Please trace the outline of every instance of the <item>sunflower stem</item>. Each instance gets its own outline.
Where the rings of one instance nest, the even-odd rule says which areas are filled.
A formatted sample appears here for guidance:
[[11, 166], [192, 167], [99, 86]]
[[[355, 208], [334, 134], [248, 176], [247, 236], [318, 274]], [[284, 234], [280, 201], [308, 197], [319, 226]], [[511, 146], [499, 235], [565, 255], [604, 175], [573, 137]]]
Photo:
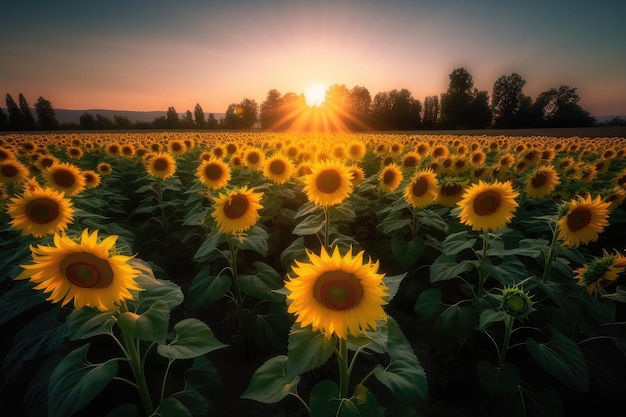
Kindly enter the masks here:
[[482, 261], [487, 259], [487, 253], [489, 248], [488, 237], [488, 232], [484, 230], [482, 234], [483, 244], [481, 256], [481, 265], [479, 265], [479, 279], [477, 291], [477, 298], [481, 297], [484, 290], [484, 285], [488, 275], [485, 271], [482, 265]]
[[339, 351], [338, 355], [339, 369], [339, 383], [339, 399], [348, 398], [349, 381], [350, 375], [348, 365], [348, 355], [347, 340], [339, 337]]
[[551, 268], [555, 257], [555, 245], [558, 238], [558, 225], [556, 225], [554, 231], [552, 240], [550, 246], [549, 252], [546, 258], [544, 270], [542, 277], [542, 282], [546, 283], [551, 272]]
[[235, 295], [235, 301], [237, 316], [237, 320], [238, 330], [241, 331], [242, 329], [242, 298], [241, 291], [238, 285], [237, 278], [237, 249], [233, 243], [231, 235], [229, 233], [228, 240], [230, 253], [230, 257], [229, 261], [232, 274], [232, 283]]
[[125, 349], [136, 383], [136, 388], [140, 396], [146, 415], [151, 415], [154, 413], [154, 409], [142, 365], [141, 353], [137, 347], [134, 338], [122, 333]]
[[505, 319], [505, 332], [501, 350], [500, 349], [500, 353], [498, 363], [498, 367], [501, 368], [505, 360], [509, 347], [511, 335], [513, 331], [514, 317], [508, 314]]
[[165, 211], [163, 194], [162, 179], [157, 179], [156, 186], [156, 192], [158, 201], [158, 205], [160, 209], [162, 225], [165, 233], [166, 246], [169, 250], [170, 244], [169, 229]]
[[330, 218], [329, 211], [327, 206], [325, 204], [324, 209], [325, 222], [324, 229], [324, 246], [327, 251], [331, 250], [330, 249], [329, 244], [329, 238]]

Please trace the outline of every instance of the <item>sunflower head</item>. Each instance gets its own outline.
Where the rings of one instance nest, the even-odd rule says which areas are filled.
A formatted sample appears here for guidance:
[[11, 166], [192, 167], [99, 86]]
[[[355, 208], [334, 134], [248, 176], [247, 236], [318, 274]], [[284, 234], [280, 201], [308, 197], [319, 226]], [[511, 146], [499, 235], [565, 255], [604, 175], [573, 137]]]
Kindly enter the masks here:
[[461, 222], [472, 227], [473, 230], [496, 230], [504, 228], [508, 222], [512, 219], [519, 204], [514, 200], [519, 196], [518, 192], [514, 190], [509, 182], [501, 183], [497, 181], [493, 183], [486, 183], [481, 180], [467, 189], [458, 205], [462, 209], [459, 215]]
[[378, 320], [386, 320], [386, 314], [382, 306], [386, 304], [387, 288], [383, 282], [384, 274], [378, 274], [378, 262], [364, 262], [362, 251], [353, 256], [351, 247], [343, 257], [336, 246], [331, 256], [323, 247], [319, 256], [308, 251], [309, 260], [307, 263], [296, 261], [292, 268], [294, 275], [288, 277], [285, 287], [289, 292], [287, 296], [289, 305], [288, 311], [296, 315], [296, 320], [303, 328], [311, 324], [313, 331], [322, 331], [326, 337], [330, 338], [335, 334], [338, 338], [347, 339], [348, 335], [358, 336], [367, 330], [376, 330]]
[[127, 262], [133, 257], [120, 255], [112, 255], [117, 236], [110, 236], [99, 242], [97, 230], [90, 234], [85, 228], [79, 240], [75, 241], [64, 235], [55, 234], [53, 246], [31, 246], [33, 264], [21, 265], [24, 270], [16, 279], [28, 279], [35, 284], [34, 289], [49, 293], [48, 300], [54, 303], [60, 303], [64, 306], [73, 300], [75, 308], [91, 307], [104, 311], [114, 310], [122, 301], [134, 298], [130, 291], [141, 289], [135, 280], [140, 273]]
[[615, 283], [621, 274], [623, 274], [626, 267], [626, 258], [616, 251], [613, 255], [605, 250], [604, 256], [596, 258], [590, 263], [586, 264], [582, 267], [575, 270], [575, 277], [580, 285], [586, 288], [587, 292], [591, 295], [595, 295], [599, 292], [603, 291], [609, 286]]
[[311, 168], [311, 174], [306, 176], [304, 190], [309, 200], [318, 205], [325, 206], [330, 206], [339, 204], [349, 197], [353, 188], [352, 181], [352, 175], [349, 169], [341, 161], [327, 160], [314, 164]]
[[404, 192], [404, 197], [408, 204], [409, 204], [416, 208], [423, 208], [434, 202], [437, 198], [438, 186], [436, 175], [431, 169], [424, 169], [416, 172], [407, 185]]
[[64, 192], [68, 196], [72, 196], [76, 195], [85, 189], [85, 177], [77, 166], [66, 162], [62, 162], [60, 163], [55, 163], [43, 173], [46, 185], [58, 191]]
[[514, 317], [520, 320], [526, 319], [531, 312], [535, 311], [534, 306], [534, 302], [531, 295], [530, 295], [522, 289], [517, 287], [510, 287], [502, 290], [502, 294], [500, 297], [500, 306], [501, 310]]
[[259, 211], [264, 206], [260, 203], [263, 193], [256, 193], [244, 186], [243, 186], [214, 198], [214, 210], [211, 215], [216, 220], [220, 233], [230, 233], [234, 234], [243, 232], [255, 225], [260, 216]]
[[22, 197], [12, 198], [12, 203], [8, 204], [8, 212], [12, 219], [10, 222], [11, 226], [22, 231], [22, 235], [32, 235], [35, 237], [42, 237], [46, 235], [64, 231], [73, 221], [73, 212], [72, 202], [64, 197], [63, 193], [49, 188], [40, 188], [33, 190], [26, 190]]
[[592, 200], [589, 193], [586, 197], [578, 196], [572, 200], [562, 205], [559, 209], [560, 218], [557, 222], [558, 237], [566, 246], [577, 247], [582, 244], [586, 244], [597, 239], [599, 235], [609, 223], [608, 222], [609, 209], [610, 203], [602, 201], [600, 194]]
[[542, 166], [535, 169], [526, 182], [525, 190], [528, 196], [534, 198], [542, 198], [552, 193], [559, 183], [559, 178], [555, 169], [551, 166]]
[[392, 192], [396, 190], [400, 184], [403, 178], [402, 172], [398, 166], [398, 165], [394, 163], [390, 163], [383, 168], [379, 174], [378, 180], [379, 180], [380, 187], [383, 192]]
[[161, 152], [152, 155], [147, 162], [146, 167], [147, 173], [156, 178], [165, 179], [171, 177], [175, 173], [176, 169], [176, 163], [173, 157], [169, 153], [165, 152]]
[[196, 171], [196, 175], [199, 179], [201, 183], [212, 189], [219, 189], [225, 186], [231, 178], [231, 171], [227, 164], [222, 161], [222, 160], [215, 157], [212, 157], [207, 160], [203, 160]]
[[289, 158], [279, 153], [275, 153], [273, 156], [265, 160], [263, 173], [265, 177], [277, 184], [283, 184], [288, 181], [295, 171], [295, 167]]
[[6, 159], [0, 163], [0, 183], [17, 183], [21, 182], [27, 178], [29, 174], [29, 171], [27, 167], [19, 161], [15, 159]]

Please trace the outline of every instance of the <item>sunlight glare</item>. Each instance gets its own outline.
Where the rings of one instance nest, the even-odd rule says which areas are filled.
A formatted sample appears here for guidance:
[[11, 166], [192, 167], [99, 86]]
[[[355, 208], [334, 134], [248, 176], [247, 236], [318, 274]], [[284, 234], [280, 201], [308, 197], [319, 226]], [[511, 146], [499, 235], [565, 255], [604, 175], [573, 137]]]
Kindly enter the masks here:
[[320, 84], [314, 84], [307, 89], [305, 93], [305, 97], [307, 105], [311, 107], [318, 107], [324, 102], [326, 94], [326, 89], [324, 85]]

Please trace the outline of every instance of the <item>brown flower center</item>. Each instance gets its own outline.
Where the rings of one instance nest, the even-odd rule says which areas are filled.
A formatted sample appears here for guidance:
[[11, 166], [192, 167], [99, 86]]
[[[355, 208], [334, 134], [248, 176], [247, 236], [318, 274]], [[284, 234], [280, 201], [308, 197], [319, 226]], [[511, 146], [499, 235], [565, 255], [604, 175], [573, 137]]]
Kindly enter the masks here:
[[586, 208], [577, 208], [567, 215], [567, 225], [569, 230], [573, 232], [579, 231], [587, 226], [591, 221], [592, 215], [590, 211]]
[[269, 169], [272, 173], [276, 175], [280, 175], [284, 173], [286, 171], [286, 167], [283, 161], [277, 160], [275, 160], [270, 163]]
[[463, 189], [463, 188], [460, 184], [456, 183], [450, 183], [452, 184], [447, 184], [441, 187], [440, 193], [445, 196], [448, 197], [452, 197], [457, 195], [461, 193]]
[[340, 311], [350, 309], [358, 306], [363, 298], [363, 288], [360, 281], [354, 274], [339, 270], [327, 271], [320, 275], [316, 281], [313, 289], [314, 297], [318, 303], [330, 309]]
[[395, 173], [391, 170], [388, 170], [384, 172], [383, 178], [383, 182], [386, 184], [391, 184], [394, 182], [396, 175], [395, 177]]
[[169, 167], [170, 165], [168, 160], [164, 158], [156, 158], [153, 165], [154, 169], [158, 171], [166, 171]]
[[8, 178], [15, 177], [18, 173], [18, 168], [12, 165], [4, 165], [2, 168], [2, 175]]
[[113, 281], [114, 273], [108, 261], [100, 258], [90, 253], [84, 252], [68, 254], [61, 262], [61, 271], [69, 281], [73, 284], [83, 288], [107, 288]]
[[341, 176], [336, 170], [328, 169], [320, 172], [316, 179], [316, 184], [317, 188], [320, 192], [328, 194], [332, 194], [340, 188], [341, 184]]
[[221, 178], [223, 173], [221, 166], [215, 163], [210, 163], [205, 167], [204, 171], [206, 178], [210, 179], [211, 180], [217, 180]]
[[69, 188], [75, 185], [76, 181], [76, 178], [73, 172], [67, 169], [58, 169], [53, 172], [52, 178], [54, 183], [64, 188]]
[[419, 197], [423, 196], [427, 191], [429, 185], [427, 179], [421, 176], [415, 180], [412, 185], [411, 191], [414, 196]]
[[540, 188], [546, 184], [547, 180], [547, 174], [544, 172], [538, 172], [533, 176], [531, 180], [531, 184], [533, 188]]
[[223, 211], [225, 216], [231, 219], [237, 219], [242, 217], [246, 212], [249, 206], [248, 198], [245, 195], [237, 194], [230, 197], [225, 203], [223, 207]]
[[45, 197], [33, 200], [28, 203], [25, 209], [25, 213], [29, 220], [38, 224], [47, 224], [58, 218], [60, 214], [60, 208], [58, 203], [50, 198]]
[[249, 154], [248, 153], [247, 160], [249, 164], [257, 164], [260, 160], [260, 156], [258, 153], [254, 152], [253, 152]]
[[414, 167], [416, 167], [418, 161], [416, 157], [412, 156], [407, 156], [404, 160], [404, 166], [409, 168]]
[[498, 210], [501, 205], [501, 195], [497, 192], [493, 190], [487, 190], [482, 192], [475, 197], [473, 204], [473, 209], [476, 214], [482, 216], [490, 215], [494, 213]]

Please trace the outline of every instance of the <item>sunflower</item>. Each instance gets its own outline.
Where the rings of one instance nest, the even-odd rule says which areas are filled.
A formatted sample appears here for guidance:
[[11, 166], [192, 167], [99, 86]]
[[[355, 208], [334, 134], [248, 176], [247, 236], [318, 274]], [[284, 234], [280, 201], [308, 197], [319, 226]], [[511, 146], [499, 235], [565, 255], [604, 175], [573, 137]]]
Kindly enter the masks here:
[[493, 183], [487, 183], [480, 180], [478, 183], [471, 186], [466, 190], [458, 204], [462, 209], [459, 215], [461, 223], [471, 226], [473, 230], [481, 230], [485, 231], [502, 229], [511, 220], [518, 205], [515, 199], [520, 193], [514, 190], [510, 182], [501, 183], [497, 181]]
[[616, 251], [613, 255], [603, 249], [604, 257], [595, 258], [591, 263], [582, 265], [583, 267], [576, 269], [574, 278], [578, 280], [579, 285], [586, 287], [587, 292], [591, 295], [596, 295], [599, 291], [603, 291], [610, 285], [615, 283], [620, 275], [623, 273], [626, 267], [626, 258]]
[[165, 152], [161, 152], [153, 155], [146, 164], [146, 169], [149, 174], [154, 177], [165, 179], [171, 177], [176, 170], [176, 163], [173, 157], [169, 153]]
[[532, 198], [542, 198], [552, 193], [559, 183], [559, 177], [553, 166], [540, 166], [534, 170], [532, 174], [528, 178], [526, 182], [525, 189], [527, 195]]
[[610, 202], [603, 202], [599, 194], [592, 200], [589, 193], [586, 197], [579, 196], [564, 205], [561, 210], [564, 213], [557, 222], [558, 236], [563, 241], [565, 246], [577, 247], [582, 244], [586, 244], [597, 239], [599, 235], [608, 224], [609, 206]]
[[415, 168], [419, 165], [421, 158], [421, 156], [416, 152], [412, 151], [405, 154], [402, 159], [402, 166], [405, 168]]
[[120, 156], [121, 150], [121, 148], [119, 144], [113, 143], [112, 144], [108, 144], [105, 149], [106, 149], [106, 153], [107, 153], [112, 156], [116, 156], [114, 157]]
[[378, 177], [380, 187], [383, 192], [392, 192], [396, 190], [400, 184], [403, 178], [402, 172], [398, 166], [394, 163], [391, 163], [383, 168], [380, 173]]
[[214, 157], [204, 161], [197, 167], [196, 175], [199, 179], [201, 183], [212, 189], [219, 189], [225, 186], [231, 178], [231, 172], [229, 167], [220, 159]]
[[101, 180], [100, 175], [96, 172], [92, 170], [84, 170], [83, 174], [85, 178], [85, 186], [88, 188], [95, 188], [99, 186], [101, 182]]
[[320, 330], [329, 339], [334, 335], [342, 339], [347, 339], [348, 334], [357, 337], [367, 330], [376, 330], [378, 320], [386, 320], [386, 314], [382, 307], [386, 304], [387, 288], [383, 282], [384, 274], [378, 274], [379, 262], [363, 262], [363, 250], [352, 257], [352, 246], [343, 258], [336, 246], [331, 257], [323, 247], [319, 256], [308, 251], [309, 263], [296, 261], [292, 268], [294, 275], [289, 275], [285, 287], [289, 292], [287, 296], [289, 304], [287, 311], [296, 315], [296, 320], [303, 327], [311, 325], [314, 332]]
[[213, 198], [215, 203], [213, 213], [210, 215], [216, 220], [220, 233], [237, 233], [245, 231], [252, 227], [256, 223], [260, 216], [258, 212], [264, 206], [260, 203], [263, 193], [255, 193], [252, 189], [248, 189], [246, 185], [242, 187], [232, 190], [226, 194], [222, 194]]
[[438, 194], [437, 192], [436, 202], [442, 205], [448, 207], [453, 207], [461, 200], [463, 192], [465, 188], [466, 181], [457, 180], [453, 179], [449, 179], [443, 183], [439, 189]]
[[10, 149], [0, 146], [0, 162], [10, 159], [15, 159], [15, 155], [14, 154]]
[[243, 161], [245, 166], [251, 169], [256, 170], [260, 170], [264, 166], [265, 154], [263, 150], [258, 148], [253, 147], [248, 149], [244, 152]]
[[264, 176], [271, 180], [277, 184], [283, 184], [293, 175], [295, 168], [290, 159], [280, 153], [276, 153], [271, 157], [265, 160], [264, 167]]
[[112, 168], [110, 164], [105, 162], [98, 163], [97, 170], [100, 175], [110, 175], [112, 171]]
[[434, 202], [437, 197], [437, 191], [438, 187], [436, 173], [430, 169], [424, 169], [416, 172], [411, 179], [410, 183], [406, 187], [404, 193], [404, 197], [408, 204], [409, 204], [416, 208], [423, 208]]
[[625, 190], [616, 186], [608, 190], [606, 190], [601, 201], [610, 203], [609, 211], [613, 211], [621, 205], [626, 199], [626, 190]]
[[10, 222], [11, 226], [22, 231], [22, 235], [32, 235], [38, 238], [48, 234], [52, 234], [58, 231], [64, 231], [73, 220], [73, 213], [72, 202], [64, 197], [64, 193], [48, 188], [42, 189], [26, 190], [22, 197], [11, 198], [12, 203], [7, 205], [8, 212], [12, 219]]
[[167, 146], [170, 154], [178, 156], [183, 154], [187, 151], [187, 147], [183, 141], [178, 139], [174, 139], [170, 141], [169, 141]]
[[29, 171], [27, 167], [19, 161], [15, 159], [8, 159], [0, 162], [0, 183], [17, 183], [21, 182], [27, 178], [29, 174]]
[[73, 300], [74, 308], [92, 307], [103, 311], [114, 310], [120, 302], [134, 298], [130, 291], [141, 290], [135, 280], [140, 273], [128, 264], [132, 256], [111, 255], [118, 236], [112, 235], [98, 242], [98, 230], [90, 233], [85, 228], [78, 242], [59, 234], [54, 234], [54, 246], [31, 246], [33, 264], [21, 265], [24, 270], [16, 279], [27, 279], [36, 284], [34, 288], [50, 294], [47, 299], [54, 303], [62, 302], [62, 307]]
[[348, 143], [347, 147], [347, 151], [348, 157], [354, 161], [361, 161], [364, 157], [366, 153], [366, 148], [365, 144], [360, 141], [355, 140]]
[[303, 191], [307, 194], [308, 200], [318, 205], [325, 206], [341, 204], [352, 192], [353, 186], [351, 181], [352, 177], [350, 171], [341, 161], [327, 160], [315, 164], [311, 168], [312, 174], [305, 176], [305, 185]]
[[64, 162], [56, 163], [46, 170], [43, 173], [46, 185], [58, 191], [64, 192], [66, 196], [74, 196], [84, 190], [85, 186], [85, 178], [78, 167], [70, 163]]
[[80, 159], [83, 157], [84, 153], [81, 148], [74, 146], [72, 147], [67, 148], [67, 153], [70, 158], [75, 159]]
[[353, 187], [355, 187], [360, 184], [365, 180], [365, 174], [362, 168], [358, 166], [349, 166], [349, 170], [352, 176], [352, 181]]
[[45, 154], [40, 156], [34, 164], [39, 170], [43, 171], [47, 169], [53, 165], [53, 164], [61, 162], [60, 161], [60, 160], [54, 156], [49, 154]]

